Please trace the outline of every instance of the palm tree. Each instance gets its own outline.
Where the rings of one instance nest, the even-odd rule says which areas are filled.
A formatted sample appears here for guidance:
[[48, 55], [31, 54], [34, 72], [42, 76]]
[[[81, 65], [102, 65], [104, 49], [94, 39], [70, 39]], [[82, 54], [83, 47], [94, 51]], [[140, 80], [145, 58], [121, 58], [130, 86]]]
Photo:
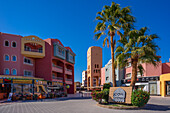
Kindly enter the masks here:
[[[115, 71], [114, 58], [114, 51], [115, 49], [116, 39], [112, 39], [116, 36], [115, 35], [117, 31], [117, 35], [121, 29], [121, 28], [129, 26], [133, 26], [134, 18], [134, 17], [130, 15], [131, 13], [131, 11], [129, 7], [121, 8], [120, 5], [113, 2], [112, 2], [111, 6], [104, 6], [102, 11], [97, 13], [96, 21], [97, 19], [99, 22], [97, 24], [94, 32], [96, 33], [95, 36], [95, 37], [97, 40], [101, 37], [104, 37], [103, 46], [105, 46], [107, 42], [107, 47], [111, 46], [111, 50], [112, 64], [112, 69], [113, 87], [117, 86], [116, 85]], [[110, 36], [110, 40], [109, 42], [109, 38]]]
[[141, 63], [149, 63], [155, 65], [153, 66], [157, 66], [158, 62], [160, 59], [156, 54], [159, 49], [158, 45], [153, 41], [158, 38], [160, 38], [155, 34], [147, 35], [148, 28], [144, 27], [139, 30], [134, 29], [129, 31], [125, 34], [120, 34], [121, 38], [118, 42], [119, 42], [119, 46], [117, 47], [115, 52], [116, 56], [117, 61], [118, 59], [118, 64], [122, 67], [128, 65], [126, 64], [130, 61], [132, 65], [132, 73], [131, 82], [130, 86], [135, 87], [135, 85], [137, 77], [137, 70], [138, 72], [138, 69], [142, 76], [143, 71], [144, 71], [142, 66]]

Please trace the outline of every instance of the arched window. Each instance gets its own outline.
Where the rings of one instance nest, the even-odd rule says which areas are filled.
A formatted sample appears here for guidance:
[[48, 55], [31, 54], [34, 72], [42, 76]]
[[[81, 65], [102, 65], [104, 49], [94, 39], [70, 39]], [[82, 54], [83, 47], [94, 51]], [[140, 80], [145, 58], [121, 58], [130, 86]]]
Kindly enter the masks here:
[[9, 55], [5, 55], [5, 59], [4, 57], [5, 61], [9, 61]]
[[5, 44], [4, 45], [8, 47], [9, 47], [9, 41], [5, 41]]
[[12, 61], [17, 61], [17, 57], [16, 56], [12, 56]]
[[6, 68], [4, 74], [9, 75], [9, 73], [10, 73], [8, 68]]
[[17, 70], [16, 69], [12, 69], [12, 75], [17, 75]]
[[16, 47], [17, 46], [16, 42], [12, 42], [12, 47]]

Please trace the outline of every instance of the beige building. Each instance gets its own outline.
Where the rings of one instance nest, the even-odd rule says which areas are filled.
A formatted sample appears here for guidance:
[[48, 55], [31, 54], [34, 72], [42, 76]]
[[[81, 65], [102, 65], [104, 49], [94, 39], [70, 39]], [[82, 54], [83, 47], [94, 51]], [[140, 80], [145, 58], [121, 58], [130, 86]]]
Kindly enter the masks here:
[[102, 48], [94, 46], [93, 46], [89, 48], [87, 52], [87, 87], [95, 87], [100, 85], [101, 79], [101, 71], [100, 71], [102, 67]]

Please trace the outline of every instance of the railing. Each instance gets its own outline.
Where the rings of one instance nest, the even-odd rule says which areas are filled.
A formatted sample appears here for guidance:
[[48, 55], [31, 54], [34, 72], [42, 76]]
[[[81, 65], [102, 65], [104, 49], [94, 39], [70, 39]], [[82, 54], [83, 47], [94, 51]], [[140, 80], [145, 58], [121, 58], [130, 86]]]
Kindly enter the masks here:
[[54, 76], [51, 78], [59, 80], [63, 80], [63, 78], [62, 77], [58, 77]]
[[62, 67], [54, 64], [52, 64], [52, 66], [60, 69], [64, 69]]
[[44, 51], [41, 49], [29, 49], [25, 48], [24, 50], [26, 51], [35, 52], [42, 53]]
[[72, 81], [72, 79], [66, 79], [66, 81]]
[[67, 71], [72, 72], [72, 70], [70, 69], [66, 69]]

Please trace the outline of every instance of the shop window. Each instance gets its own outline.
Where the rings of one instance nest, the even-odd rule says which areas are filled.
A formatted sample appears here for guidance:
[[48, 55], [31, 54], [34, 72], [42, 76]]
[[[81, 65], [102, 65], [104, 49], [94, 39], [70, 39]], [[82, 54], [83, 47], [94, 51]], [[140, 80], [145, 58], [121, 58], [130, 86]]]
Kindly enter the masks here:
[[5, 61], [9, 61], [9, 55], [5, 55]]
[[16, 69], [12, 69], [12, 75], [17, 75], [17, 70]]
[[7, 47], [9, 47], [9, 41], [5, 41], [5, 44], [3, 44]]
[[12, 56], [12, 61], [17, 61], [17, 57], [16, 56]]
[[12, 47], [16, 48], [15, 47], [17, 46], [16, 42], [12, 42]]
[[10, 73], [9, 69], [7, 68], [6, 68], [4, 73], [5, 75], [9, 75]]

